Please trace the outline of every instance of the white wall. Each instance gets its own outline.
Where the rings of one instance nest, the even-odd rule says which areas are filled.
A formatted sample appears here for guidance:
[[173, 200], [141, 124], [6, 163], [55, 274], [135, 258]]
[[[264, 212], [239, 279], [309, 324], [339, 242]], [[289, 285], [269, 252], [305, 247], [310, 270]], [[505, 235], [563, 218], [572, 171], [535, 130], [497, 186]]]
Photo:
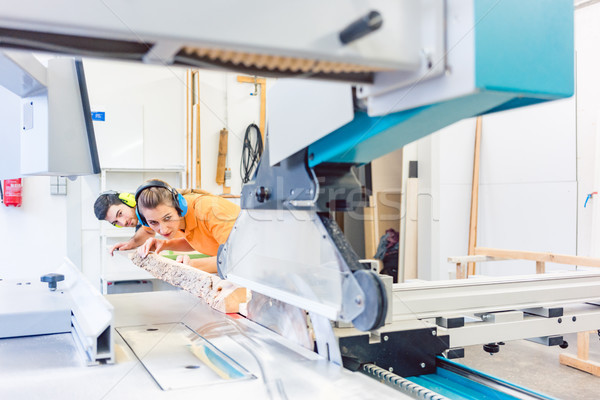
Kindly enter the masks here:
[[134, 63], [94, 60], [84, 60], [85, 70], [92, 111], [105, 111], [107, 121], [95, 121], [94, 126], [99, 148], [101, 168], [147, 168], [184, 167], [185, 135], [185, 68], [153, 66]]
[[[595, 196], [584, 209], [587, 194], [600, 191], [600, 54], [600, 4], [592, 3], [575, 11], [576, 93], [573, 98], [484, 117], [479, 201], [478, 246], [551, 252], [600, 257], [600, 196]], [[420, 256], [430, 254], [420, 260], [422, 267], [435, 278], [446, 278], [455, 267], [445, 261], [448, 256], [467, 254], [471, 180], [475, 124], [474, 120], [466, 120], [448, 127], [436, 134], [408, 146], [409, 149], [419, 149], [420, 195], [431, 193], [431, 182], [423, 175], [426, 165], [431, 166], [431, 157], [439, 146], [440, 166], [434, 166], [435, 174], [440, 177], [438, 201], [427, 205], [420, 197], [419, 208], [420, 229], [419, 236]], [[489, 274], [533, 272], [532, 262], [515, 262], [485, 263], [480, 271]], [[565, 266], [549, 265], [549, 269], [565, 269]]]
[[[575, 99], [571, 98], [490, 115], [483, 117], [482, 130], [477, 247], [484, 247], [569, 254], [576, 254], [577, 222], [576, 134], [575, 127]], [[455, 270], [455, 266], [447, 263], [448, 256], [468, 255], [468, 243], [475, 126], [475, 118], [456, 123], [415, 144], [419, 149], [419, 266], [420, 278], [445, 279]], [[522, 261], [481, 263], [478, 272], [488, 275], [526, 274], [535, 272], [535, 263]], [[564, 269], [568, 267], [548, 264], [547, 270]]]
[[[61, 264], [67, 248], [67, 200], [65, 196], [50, 195], [50, 177], [23, 177], [23, 199], [21, 208], [7, 207], [0, 203], [0, 268], [3, 272], [8, 271], [16, 277], [25, 275], [32, 270], [51, 272]], [[20, 159], [18, 154], [20, 147], [19, 136], [20, 126], [21, 99], [0, 86], [0, 128], [4, 134], [1, 149], [3, 154], [0, 158], [5, 162], [0, 162], [0, 179], [18, 177], [20, 169]], [[47, 56], [39, 60], [44, 64]]]
[[576, 10], [575, 17], [577, 62], [576, 66], [577, 76], [577, 155], [578, 181], [578, 236], [577, 251], [578, 255], [600, 257], [600, 221], [592, 222], [593, 218], [600, 216], [600, 197], [596, 196], [584, 207], [586, 197], [589, 193], [600, 190], [600, 168], [598, 147], [600, 143], [598, 135], [600, 116], [600, 54], [598, 50], [600, 45], [600, 4], [594, 4]]
[[[257, 96], [250, 96], [254, 91], [254, 84], [237, 82], [237, 77], [241, 74], [210, 71], [200, 71], [200, 86], [201, 156], [201, 185], [203, 189], [216, 194], [224, 192], [222, 186], [216, 183], [217, 160], [220, 130], [224, 128], [228, 129], [228, 155], [227, 166], [231, 168], [232, 174], [231, 193], [240, 195], [241, 191], [240, 163], [244, 136], [247, 126], [253, 123], [260, 126], [260, 88]], [[274, 80], [270, 79], [267, 82], [267, 93]]]
[[0, 158], [0, 179], [11, 179], [20, 177], [20, 144], [21, 100], [18, 96], [1, 86], [0, 87], [0, 139], [2, 143], [3, 154]]
[[65, 196], [50, 195], [50, 177], [28, 177], [23, 179], [23, 202], [20, 208], [10, 207], [0, 204], [0, 266], [3, 272], [9, 271], [10, 276], [2, 276], [2, 278], [22, 276], [24, 271], [26, 275], [29, 268], [36, 268], [36, 271], [43, 270], [50, 272], [61, 264], [63, 258], [66, 254], [67, 243], [66, 228], [67, 210]]

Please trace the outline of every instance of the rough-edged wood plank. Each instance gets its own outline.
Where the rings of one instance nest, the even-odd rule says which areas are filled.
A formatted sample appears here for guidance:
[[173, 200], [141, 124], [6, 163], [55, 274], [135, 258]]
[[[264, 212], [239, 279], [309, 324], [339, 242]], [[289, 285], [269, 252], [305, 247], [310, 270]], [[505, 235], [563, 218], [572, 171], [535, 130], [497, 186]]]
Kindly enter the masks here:
[[155, 254], [149, 254], [144, 258], [140, 257], [137, 252], [133, 252], [130, 256], [131, 261], [137, 266], [143, 268], [155, 277], [189, 292], [202, 299], [214, 309], [226, 313], [238, 312], [240, 303], [246, 303], [246, 289], [238, 286], [228, 281], [221, 279], [217, 276]]

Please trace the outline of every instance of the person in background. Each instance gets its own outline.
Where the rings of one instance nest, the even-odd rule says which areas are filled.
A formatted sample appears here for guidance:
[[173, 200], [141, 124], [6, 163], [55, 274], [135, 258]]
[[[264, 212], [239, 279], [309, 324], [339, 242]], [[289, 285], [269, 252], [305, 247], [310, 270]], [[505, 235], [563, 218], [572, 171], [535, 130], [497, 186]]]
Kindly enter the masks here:
[[[154, 179], [148, 181], [138, 188], [135, 194], [136, 208], [140, 222], [167, 239], [148, 238], [144, 244], [138, 248], [138, 254], [144, 258], [151, 250], [157, 253], [163, 250], [186, 251], [197, 251], [211, 257], [190, 260], [187, 256], [179, 256], [176, 260], [210, 273], [217, 273], [217, 267], [216, 256], [220, 245], [226, 242], [240, 211], [239, 206], [221, 197], [212, 195], [203, 191], [188, 191], [179, 193], [164, 181]], [[183, 237], [176, 236], [183, 233]]]
[[113, 191], [107, 191], [100, 194], [96, 200], [94, 206], [94, 212], [98, 220], [104, 220], [117, 227], [136, 227], [136, 231], [132, 238], [125, 242], [121, 242], [114, 245], [109, 251], [111, 255], [114, 255], [114, 251], [134, 249], [140, 246], [149, 238], [154, 237], [154, 231], [148, 227], [144, 227], [139, 223], [135, 208], [136, 203], [134, 194], [130, 193]]

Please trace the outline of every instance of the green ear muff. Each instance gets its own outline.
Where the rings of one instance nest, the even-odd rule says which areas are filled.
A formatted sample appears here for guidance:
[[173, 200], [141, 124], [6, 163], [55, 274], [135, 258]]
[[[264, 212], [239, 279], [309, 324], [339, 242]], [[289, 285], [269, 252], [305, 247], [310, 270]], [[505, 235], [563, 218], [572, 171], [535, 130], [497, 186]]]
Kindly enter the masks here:
[[124, 193], [119, 193], [118, 197], [123, 203], [132, 208], [136, 207], [136, 202], [134, 194], [130, 193]]

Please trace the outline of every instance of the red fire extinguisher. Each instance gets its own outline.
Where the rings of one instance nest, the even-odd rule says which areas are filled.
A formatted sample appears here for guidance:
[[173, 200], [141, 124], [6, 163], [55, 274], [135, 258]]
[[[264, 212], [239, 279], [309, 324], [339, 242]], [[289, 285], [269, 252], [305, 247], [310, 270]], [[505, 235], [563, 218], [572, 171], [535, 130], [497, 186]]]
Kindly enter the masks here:
[[16, 179], [10, 179], [4, 180], [4, 186], [3, 190], [4, 198], [4, 203], [6, 207], [11, 206], [20, 207], [22, 204], [22, 181], [21, 177]]

